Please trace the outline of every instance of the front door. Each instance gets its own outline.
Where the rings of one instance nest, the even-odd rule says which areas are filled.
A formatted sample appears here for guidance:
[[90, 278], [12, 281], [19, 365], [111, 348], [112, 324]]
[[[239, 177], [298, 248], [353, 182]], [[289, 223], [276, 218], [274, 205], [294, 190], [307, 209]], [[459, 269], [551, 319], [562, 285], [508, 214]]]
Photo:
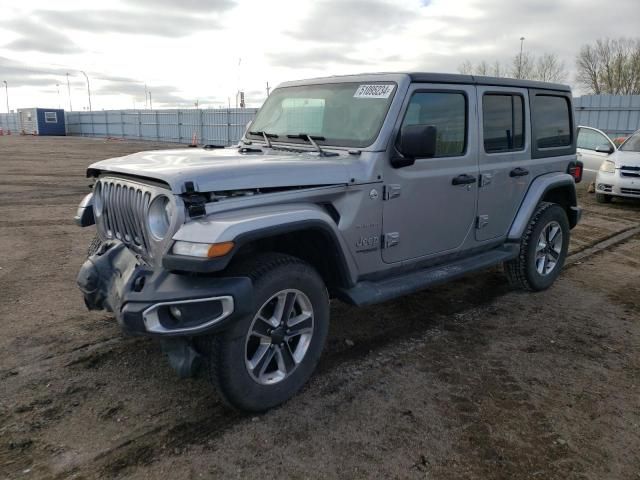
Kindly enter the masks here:
[[616, 148], [612, 141], [601, 131], [593, 128], [585, 127], [579, 127], [577, 137], [577, 159], [583, 162], [584, 171], [583, 174], [583, 180], [587, 182], [594, 182], [598, 171], [603, 161], [611, 154], [606, 152], [597, 152], [596, 147], [609, 147], [612, 153]]
[[477, 91], [480, 130], [479, 155], [479, 167], [480, 175], [478, 195], [478, 217], [475, 237], [481, 242], [502, 237], [506, 234], [517, 212], [535, 173], [531, 171], [530, 148], [531, 140], [525, 132], [529, 132], [529, 106], [527, 89], [482, 86], [478, 86]]
[[385, 263], [392, 263], [453, 252], [459, 249], [474, 226], [478, 172], [475, 86], [414, 84], [410, 88], [401, 114], [396, 125], [397, 133], [403, 125], [423, 124], [437, 127], [436, 155], [432, 158], [418, 158], [412, 166], [394, 169], [390, 164], [385, 166], [385, 187], [383, 207], [383, 244], [382, 257]]

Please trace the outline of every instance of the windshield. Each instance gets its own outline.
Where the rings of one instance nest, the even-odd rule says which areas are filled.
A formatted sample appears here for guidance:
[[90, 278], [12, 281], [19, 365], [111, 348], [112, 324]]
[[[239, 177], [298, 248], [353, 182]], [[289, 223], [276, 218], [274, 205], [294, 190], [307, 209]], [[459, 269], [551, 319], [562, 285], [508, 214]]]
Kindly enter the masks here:
[[396, 89], [395, 83], [387, 82], [373, 82], [371, 83], [344, 83], [286, 87], [277, 89], [270, 95], [252, 123], [247, 136], [251, 138], [262, 139], [264, 133], [268, 134], [272, 142], [308, 143], [307, 137], [293, 138], [286, 136], [311, 135], [319, 144], [349, 147], [367, 147], [373, 143], [379, 132]]
[[640, 152], [640, 131], [637, 131], [629, 138], [623, 143], [619, 149], [623, 151]]

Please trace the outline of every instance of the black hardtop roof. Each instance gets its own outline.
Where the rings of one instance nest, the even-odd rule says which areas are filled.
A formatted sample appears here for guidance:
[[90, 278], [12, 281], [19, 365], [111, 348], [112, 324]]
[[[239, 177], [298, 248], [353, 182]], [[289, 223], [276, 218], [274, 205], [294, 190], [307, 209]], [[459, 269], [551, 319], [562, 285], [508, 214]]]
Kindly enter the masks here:
[[527, 88], [554, 90], [566, 91], [570, 91], [570, 87], [566, 85], [547, 82], [536, 81], [473, 75], [454, 74], [419, 72], [407, 72], [413, 82], [438, 83], [445, 83], [468, 84], [494, 86], [501, 86]]
[[537, 81], [472, 75], [441, 73], [419, 72], [370, 72], [366, 73], [321, 77], [284, 82], [278, 87], [308, 85], [312, 84], [331, 83], [338, 83], [342, 81], [360, 81], [391, 80], [397, 81], [403, 77], [408, 77], [413, 82], [429, 83], [452, 84], [463, 84], [540, 89], [567, 92], [571, 92], [570, 87], [566, 85]]

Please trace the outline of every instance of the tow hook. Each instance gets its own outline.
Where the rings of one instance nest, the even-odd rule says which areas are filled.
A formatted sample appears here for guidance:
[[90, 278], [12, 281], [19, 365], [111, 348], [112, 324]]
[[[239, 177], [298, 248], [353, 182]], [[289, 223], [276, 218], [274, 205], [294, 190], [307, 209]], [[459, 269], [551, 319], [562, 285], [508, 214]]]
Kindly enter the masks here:
[[184, 338], [162, 338], [161, 343], [162, 352], [167, 355], [169, 363], [180, 378], [185, 378], [194, 377], [197, 373], [201, 364], [201, 356], [193, 347], [190, 341]]

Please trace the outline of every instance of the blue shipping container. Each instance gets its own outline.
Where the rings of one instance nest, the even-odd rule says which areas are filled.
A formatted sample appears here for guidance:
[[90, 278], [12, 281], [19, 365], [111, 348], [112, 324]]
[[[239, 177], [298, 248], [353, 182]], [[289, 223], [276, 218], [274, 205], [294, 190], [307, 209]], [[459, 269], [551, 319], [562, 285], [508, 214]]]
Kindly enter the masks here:
[[19, 109], [20, 128], [27, 134], [32, 134], [54, 136], [62, 136], [66, 135], [65, 118], [64, 109], [33, 108]]

